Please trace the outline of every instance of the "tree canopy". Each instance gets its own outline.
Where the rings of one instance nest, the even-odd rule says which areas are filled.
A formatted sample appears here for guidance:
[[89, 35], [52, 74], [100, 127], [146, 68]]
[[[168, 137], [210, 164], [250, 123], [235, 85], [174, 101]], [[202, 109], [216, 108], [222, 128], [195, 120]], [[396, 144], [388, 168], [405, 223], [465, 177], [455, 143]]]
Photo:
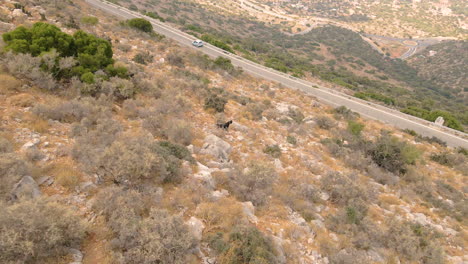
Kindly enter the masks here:
[[3, 34], [3, 39], [6, 44], [5, 51], [11, 51], [15, 53], [28, 53], [36, 57], [48, 52], [54, 50], [58, 53], [60, 57], [73, 57], [78, 61], [78, 65], [73, 68], [72, 72], [76, 75], [80, 76], [88, 72], [94, 72], [100, 69], [104, 69], [109, 65], [114, 64], [112, 47], [110, 42], [106, 40], [80, 30], [73, 35], [62, 32], [58, 27], [44, 22], [37, 22], [30, 28], [20, 26], [9, 32]]

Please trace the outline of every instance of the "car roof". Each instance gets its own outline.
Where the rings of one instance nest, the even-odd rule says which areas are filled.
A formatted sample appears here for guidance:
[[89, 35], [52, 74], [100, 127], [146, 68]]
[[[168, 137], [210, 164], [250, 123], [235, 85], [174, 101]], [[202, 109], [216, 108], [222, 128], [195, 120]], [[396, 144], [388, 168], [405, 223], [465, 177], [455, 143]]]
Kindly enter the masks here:
[[203, 42], [201, 40], [197, 39], [193, 42]]

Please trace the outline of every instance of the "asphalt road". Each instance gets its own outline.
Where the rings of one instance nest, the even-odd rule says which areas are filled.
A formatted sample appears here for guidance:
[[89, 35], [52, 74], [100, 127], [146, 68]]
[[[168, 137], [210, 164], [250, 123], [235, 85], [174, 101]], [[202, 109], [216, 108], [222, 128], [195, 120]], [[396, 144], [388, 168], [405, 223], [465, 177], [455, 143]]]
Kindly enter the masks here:
[[294, 89], [303, 91], [310, 95], [314, 96], [321, 101], [332, 106], [344, 106], [360, 114], [361, 116], [380, 121], [397, 127], [403, 129], [410, 129], [415, 131], [421, 135], [430, 137], [434, 136], [446, 142], [450, 146], [468, 148], [468, 134], [446, 128], [439, 127], [430, 122], [375, 104], [346, 95], [288, 75], [268, 68], [245, 59], [208, 44], [201, 48], [196, 48], [191, 45], [194, 37], [159, 21], [110, 3], [97, 0], [85, 0], [91, 5], [119, 18], [128, 19], [138, 17], [143, 17], [151, 22], [156, 32], [174, 40], [181, 44], [198, 50], [212, 57], [222, 56], [230, 59], [234, 65], [240, 67], [246, 72], [252, 75], [272, 81], [280, 83], [287, 87]]

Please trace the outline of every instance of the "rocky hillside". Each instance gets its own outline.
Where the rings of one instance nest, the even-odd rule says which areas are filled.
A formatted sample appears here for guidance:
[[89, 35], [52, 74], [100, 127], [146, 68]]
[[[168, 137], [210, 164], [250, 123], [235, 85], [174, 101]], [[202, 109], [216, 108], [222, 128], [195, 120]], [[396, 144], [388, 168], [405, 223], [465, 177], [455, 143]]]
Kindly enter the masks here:
[[468, 41], [450, 41], [431, 46], [426, 50], [413, 58], [409, 62], [414, 68], [418, 69], [419, 75], [424, 78], [433, 80], [436, 83], [442, 87], [452, 92], [461, 102], [468, 103], [468, 78], [466, 74], [466, 70], [468, 63]]
[[[419, 77], [417, 70], [401, 59], [393, 59], [377, 51], [375, 45], [381, 45], [374, 41], [366, 40], [357, 32], [340, 26], [328, 25], [321, 25], [299, 34], [289, 34], [282, 31], [281, 27], [273, 23], [265, 23], [245, 14], [235, 14], [189, 1], [160, 0], [156, 2], [148, 0], [134, 0], [132, 1], [115, 1], [122, 6], [163, 21], [211, 44], [268, 67], [336, 89], [361, 98], [394, 107], [407, 113], [414, 114], [408, 107], [418, 108], [417, 112], [428, 111], [441, 111], [458, 125], [450, 127], [462, 131], [468, 124], [468, 119], [461, 113], [468, 112], [467, 105], [455, 99], [454, 95], [428, 79]], [[428, 115], [417, 114], [421, 119]]]
[[[381, 123], [364, 119], [343, 107], [333, 109], [302, 93], [247, 75], [223, 58], [209, 58], [155, 34], [144, 21], [118, 21], [89, 7], [84, 1], [63, 2], [37, 1], [12, 2], [1, 0], [4, 17], [0, 81], [0, 263], [299, 263], [466, 263], [467, 225], [466, 191], [467, 149], [448, 149], [437, 139], [420, 137], [412, 131], [400, 131]], [[230, 120], [232, 124], [218, 127]]]

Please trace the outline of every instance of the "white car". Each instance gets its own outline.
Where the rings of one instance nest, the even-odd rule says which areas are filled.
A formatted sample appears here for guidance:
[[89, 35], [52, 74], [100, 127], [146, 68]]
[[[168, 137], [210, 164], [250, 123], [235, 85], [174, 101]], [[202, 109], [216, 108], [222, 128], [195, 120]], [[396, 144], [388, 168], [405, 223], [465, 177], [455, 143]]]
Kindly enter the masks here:
[[198, 40], [194, 40], [192, 43], [193, 46], [199, 47], [203, 47], [203, 41], [196, 39]]

